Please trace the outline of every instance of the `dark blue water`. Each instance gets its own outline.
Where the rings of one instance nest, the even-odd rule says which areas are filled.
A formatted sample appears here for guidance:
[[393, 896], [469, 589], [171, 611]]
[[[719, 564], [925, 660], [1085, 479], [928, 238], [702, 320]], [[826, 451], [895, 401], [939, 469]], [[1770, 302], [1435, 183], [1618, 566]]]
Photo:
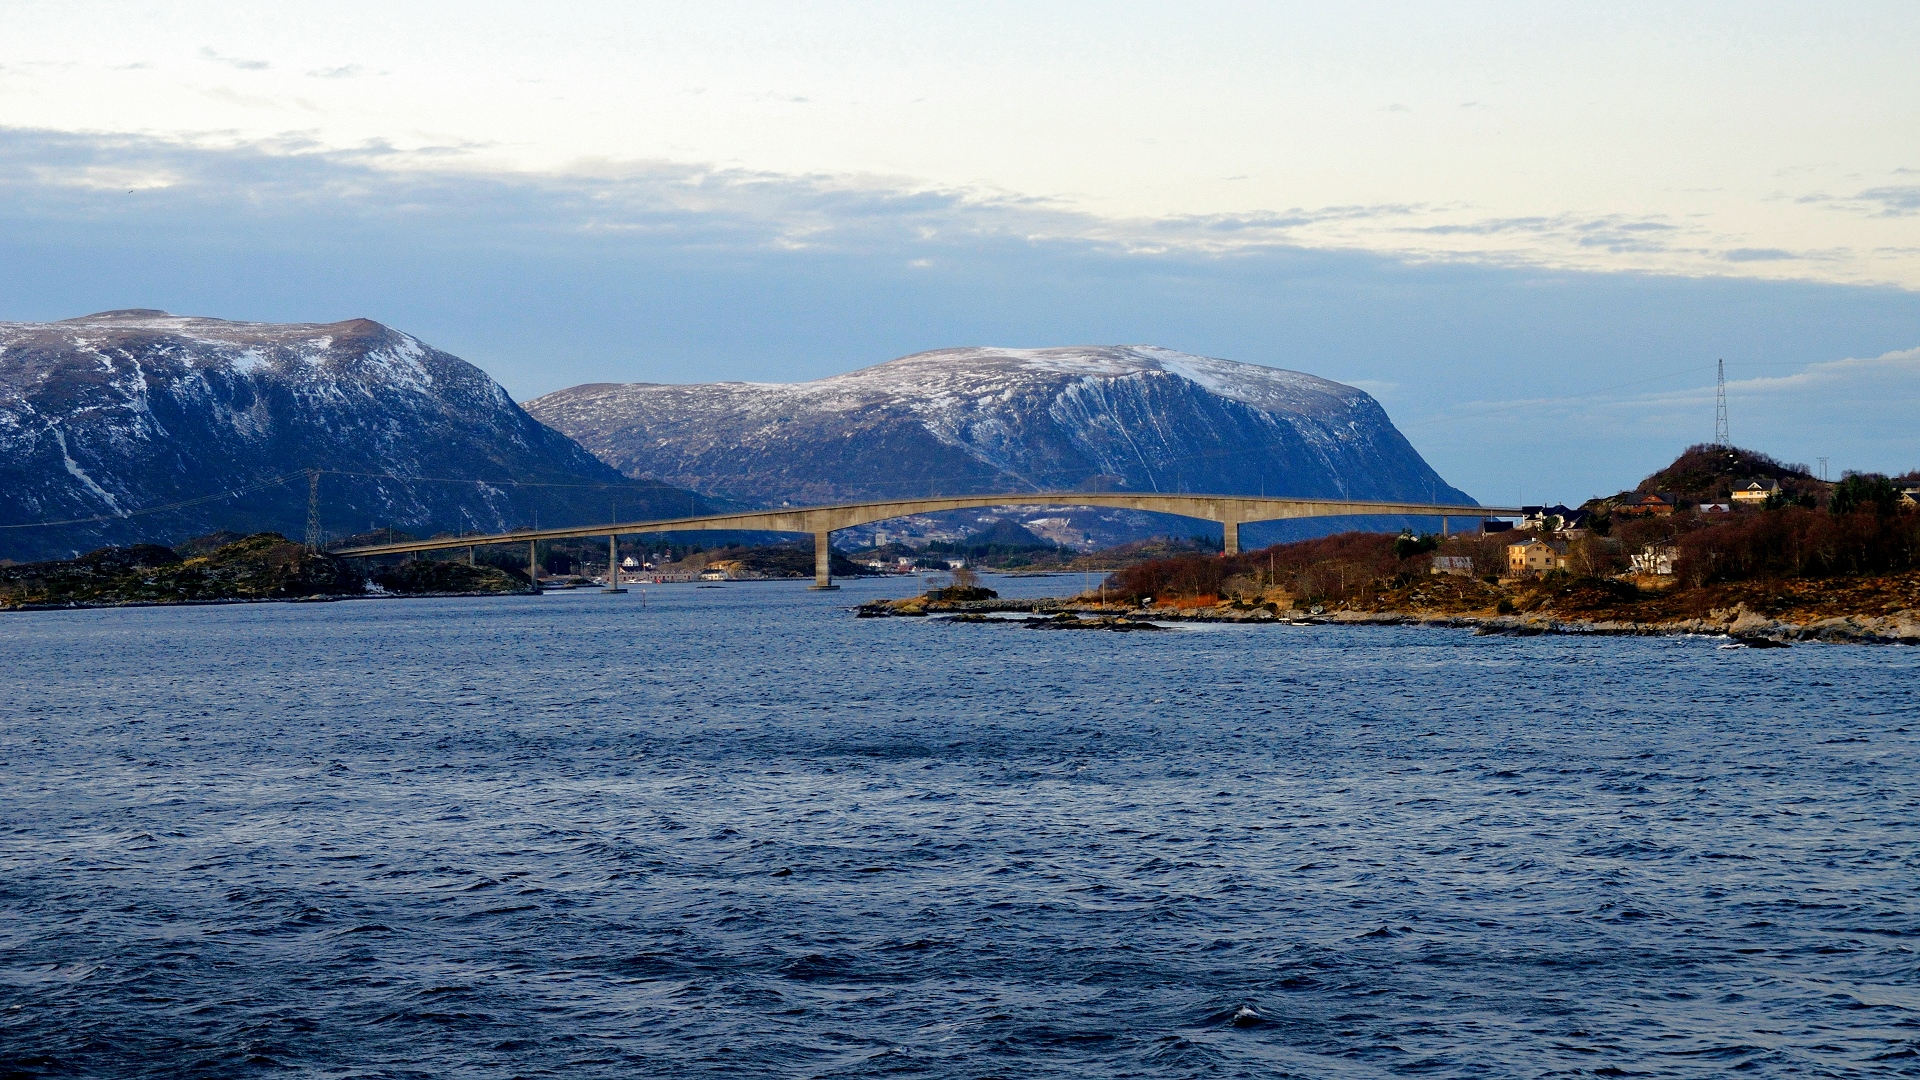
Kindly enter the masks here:
[[1113, 636], [851, 617], [845, 606], [887, 585], [826, 595], [774, 584], [544, 597], [49, 613], [0, 617], [0, 1075], [667, 1076], [1915, 1076], [1920, 1064], [1920, 650], [1837, 646], [1726, 652], [1710, 640], [1501, 639], [1444, 630], [1246, 627]]

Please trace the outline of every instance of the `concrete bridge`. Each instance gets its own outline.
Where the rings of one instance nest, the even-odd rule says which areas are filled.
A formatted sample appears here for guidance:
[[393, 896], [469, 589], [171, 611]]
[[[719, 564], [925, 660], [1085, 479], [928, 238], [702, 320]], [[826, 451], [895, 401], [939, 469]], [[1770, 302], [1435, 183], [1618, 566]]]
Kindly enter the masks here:
[[611, 554], [619, 535], [710, 530], [810, 533], [814, 538], [816, 589], [833, 589], [829, 567], [830, 535], [833, 531], [899, 517], [957, 509], [1019, 505], [1092, 506], [1163, 513], [1222, 523], [1226, 555], [1239, 553], [1239, 525], [1249, 522], [1332, 516], [1432, 516], [1448, 517], [1518, 516], [1519, 508], [1324, 499], [1209, 495], [1062, 492], [1058, 493], [1012, 493], [904, 499], [802, 508], [782, 508], [654, 521], [603, 524], [431, 539], [333, 550], [339, 556], [376, 556], [527, 542], [530, 573], [534, 568], [534, 545], [537, 541], [607, 536]]

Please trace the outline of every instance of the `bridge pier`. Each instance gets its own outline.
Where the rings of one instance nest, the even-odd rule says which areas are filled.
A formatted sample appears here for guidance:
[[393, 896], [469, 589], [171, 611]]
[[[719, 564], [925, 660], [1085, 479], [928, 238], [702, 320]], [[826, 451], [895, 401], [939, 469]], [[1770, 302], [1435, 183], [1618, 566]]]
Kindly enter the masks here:
[[834, 590], [840, 588], [832, 583], [830, 568], [830, 531], [816, 529], [814, 533], [815, 582], [809, 589], [816, 590]]
[[609, 534], [609, 571], [607, 585], [602, 591], [608, 593], [624, 593], [628, 590], [619, 587], [619, 567], [617, 559], [617, 534]]
[[1228, 556], [1237, 555], [1240, 549], [1239, 542], [1239, 521], [1228, 520], [1223, 522], [1223, 554]]
[[528, 574], [530, 581], [531, 590], [535, 595], [541, 592], [538, 575], [537, 550], [537, 541], [529, 539], [528, 560]]

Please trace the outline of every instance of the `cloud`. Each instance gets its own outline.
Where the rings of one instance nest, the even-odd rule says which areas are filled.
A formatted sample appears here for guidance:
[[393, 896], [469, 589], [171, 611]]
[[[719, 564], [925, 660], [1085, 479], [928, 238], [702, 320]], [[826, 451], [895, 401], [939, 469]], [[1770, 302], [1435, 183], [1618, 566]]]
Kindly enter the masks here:
[[1920, 186], [1890, 186], [1864, 190], [1854, 197], [1854, 202], [1871, 204], [1878, 207], [1877, 217], [1902, 217], [1920, 214]]
[[182, 182], [178, 174], [162, 169], [135, 167], [116, 167], [109, 165], [81, 165], [68, 167], [50, 166], [34, 168], [33, 175], [39, 182], [50, 186], [78, 188], [93, 191], [116, 191], [127, 192], [169, 188]]
[[[1915, 345], [1920, 296], [1895, 289], [1561, 270], [1314, 248], [1295, 238], [1351, 224], [1414, 229], [1470, 208], [1359, 204], [1153, 221], [1110, 220], [1004, 192], [923, 187], [882, 176], [795, 176], [666, 162], [582, 162], [548, 173], [496, 173], [471, 168], [465, 147], [319, 149], [304, 135], [240, 144], [213, 132], [199, 142], [0, 129], [0, 319], [50, 319], [127, 306], [279, 322], [376, 317], [483, 365], [521, 398], [582, 382], [810, 379], [924, 349], [970, 344], [1150, 343], [1310, 372], [1368, 388], [1444, 475], [1484, 499], [1512, 499], [1505, 480], [1520, 468], [1560, 499], [1619, 489], [1712, 433], [1711, 406], [1698, 409], [1715, 354], [1804, 372], [1813, 358], [1886, 353]], [[1770, 453], [1884, 470], [1920, 460], [1906, 371], [1895, 364], [1779, 392], [1739, 391], [1736, 431]], [[1483, 221], [1463, 228], [1690, 244], [1692, 235], [1654, 219], [1547, 217]]]
[[1734, 262], [1772, 261], [1791, 260], [1801, 257], [1793, 253], [1781, 249], [1767, 248], [1738, 248], [1723, 253], [1722, 258]]
[[[282, 109], [287, 107], [289, 103], [275, 98], [259, 95], [244, 94], [227, 87], [210, 87], [200, 89], [199, 93], [204, 97], [227, 104], [237, 105], [248, 108], [265, 109]], [[292, 104], [299, 105], [313, 112], [315, 107], [310, 103], [296, 101]]]
[[1857, 386], [1870, 384], [1885, 388], [1897, 383], [1920, 380], [1920, 347], [1890, 351], [1871, 358], [1848, 358], [1812, 363], [1799, 372], [1777, 376], [1761, 376], [1736, 380], [1728, 384], [1729, 393], [1798, 393], [1814, 387], [1850, 384]]
[[268, 70], [271, 66], [267, 61], [224, 56], [207, 47], [203, 47], [200, 51], [202, 56], [211, 61], [241, 70], [254, 71]]
[[1434, 236], [1468, 236], [1491, 237], [1514, 235], [1555, 239], [1577, 247], [1602, 249], [1614, 252], [1648, 252], [1673, 250], [1676, 246], [1665, 237], [1678, 231], [1676, 226], [1660, 220], [1630, 218], [1623, 215], [1584, 217], [1576, 215], [1557, 215], [1490, 219], [1460, 223], [1406, 226], [1403, 231]]
[[355, 64], [305, 71], [307, 77], [325, 79], [341, 79], [358, 77], [371, 74], [378, 74]]
[[[1803, 204], [1827, 204], [1835, 208], [1871, 217], [1909, 217], [1920, 213], [1920, 186], [1908, 185], [1892, 185], [1863, 190], [1851, 196], [1840, 197], [1825, 193], [1811, 193], [1797, 197], [1794, 201]], [[1911, 170], [1895, 169], [1894, 173], [1903, 173]]]

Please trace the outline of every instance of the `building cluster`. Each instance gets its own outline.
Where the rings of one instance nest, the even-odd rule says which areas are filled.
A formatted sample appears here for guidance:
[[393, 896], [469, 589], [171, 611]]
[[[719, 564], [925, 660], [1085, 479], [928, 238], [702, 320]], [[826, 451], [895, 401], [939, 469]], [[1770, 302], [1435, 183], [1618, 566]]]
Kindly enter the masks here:
[[896, 574], [912, 574], [935, 563], [943, 563], [948, 570], [957, 570], [967, 568], [967, 560], [962, 557], [950, 557], [937, 559], [924, 555], [919, 556], [875, 554], [862, 560], [862, 565], [875, 573]]
[[[1521, 521], [1489, 520], [1482, 524], [1482, 534], [1513, 533], [1503, 552], [1502, 576], [1509, 579], [1531, 577], [1570, 568], [1574, 542], [1587, 535], [1593, 511], [1561, 505], [1524, 506]], [[1734, 487], [1721, 499], [1683, 502], [1674, 492], [1638, 492], [1610, 511], [1617, 518], [1668, 517], [1685, 508], [1702, 515], [1722, 515], [1774, 505], [1786, 493], [1777, 479], [1748, 480]], [[1659, 541], [1627, 554], [1630, 574], [1668, 577], [1674, 573], [1679, 557], [1678, 546], [1670, 541]], [[1431, 569], [1433, 574], [1474, 576], [1474, 558], [1464, 555], [1435, 555]], [[1920, 507], [1920, 483], [1904, 481], [1899, 488], [1902, 506]]]

